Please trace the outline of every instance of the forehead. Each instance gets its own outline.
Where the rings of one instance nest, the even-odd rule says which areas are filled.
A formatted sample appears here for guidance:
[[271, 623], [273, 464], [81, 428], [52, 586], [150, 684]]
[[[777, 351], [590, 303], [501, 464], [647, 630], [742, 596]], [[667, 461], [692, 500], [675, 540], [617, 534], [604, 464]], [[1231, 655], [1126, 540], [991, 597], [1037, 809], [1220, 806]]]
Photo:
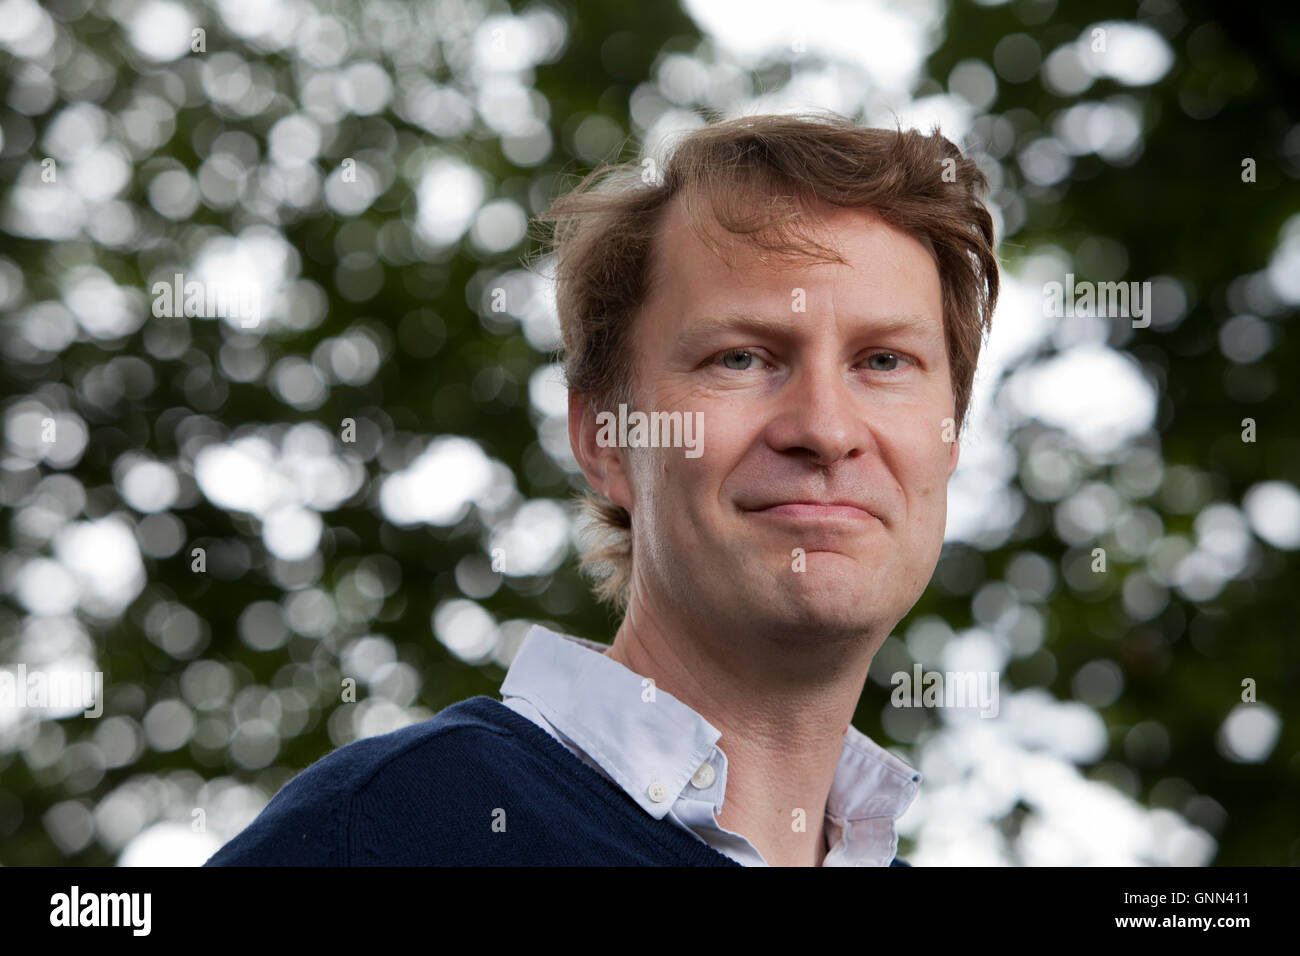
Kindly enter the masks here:
[[929, 244], [890, 224], [871, 211], [826, 205], [812, 206], [801, 220], [803, 233], [841, 256], [843, 263], [820, 261], [809, 256], [768, 249], [745, 236], [727, 232], [709, 213], [709, 201], [700, 202], [699, 229], [694, 227], [681, 196], [667, 206], [655, 243], [654, 295], [670, 298], [679, 306], [691, 303], [705, 307], [719, 299], [734, 304], [737, 298], [769, 298], [779, 295], [789, 299], [802, 283], [834, 290], [837, 299], [869, 300], [872, 312], [922, 315], [941, 321], [942, 300], [938, 269]]

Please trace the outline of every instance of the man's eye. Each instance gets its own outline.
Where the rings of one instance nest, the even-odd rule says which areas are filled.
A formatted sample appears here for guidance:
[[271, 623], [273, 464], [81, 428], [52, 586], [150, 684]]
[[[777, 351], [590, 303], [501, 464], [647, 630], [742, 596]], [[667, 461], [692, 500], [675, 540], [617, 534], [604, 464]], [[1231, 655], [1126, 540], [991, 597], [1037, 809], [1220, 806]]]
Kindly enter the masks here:
[[752, 352], [746, 350], [738, 349], [722, 353], [719, 357], [726, 368], [738, 371], [748, 370], [754, 367], [753, 362], [760, 362], [764, 361]]
[[[881, 352], [871, 355], [867, 360], [872, 369], [876, 371], [895, 371], [899, 362], [904, 362], [908, 361], [896, 353], [888, 352]], [[886, 364], [882, 365], [871, 365], [878, 360], [882, 360]]]

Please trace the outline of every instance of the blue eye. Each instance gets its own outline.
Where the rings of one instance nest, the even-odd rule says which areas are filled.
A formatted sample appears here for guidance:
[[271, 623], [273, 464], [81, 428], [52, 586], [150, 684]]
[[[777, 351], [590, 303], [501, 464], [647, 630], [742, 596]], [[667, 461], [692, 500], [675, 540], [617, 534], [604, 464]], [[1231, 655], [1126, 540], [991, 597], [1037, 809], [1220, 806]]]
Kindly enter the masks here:
[[896, 369], [900, 361], [906, 361], [895, 353], [889, 352], [882, 352], [874, 354], [868, 358], [868, 364], [872, 363], [875, 359], [883, 359], [888, 360], [893, 363], [888, 367], [883, 368], [876, 366], [872, 366], [873, 370], [880, 371], [892, 371]]
[[[752, 367], [752, 361], [763, 361], [751, 352], [742, 349], [738, 349], [722, 353], [720, 357], [725, 367], [731, 370], [740, 371], [747, 370]], [[739, 358], [744, 364], [738, 366], [730, 364], [729, 360], [734, 358]]]

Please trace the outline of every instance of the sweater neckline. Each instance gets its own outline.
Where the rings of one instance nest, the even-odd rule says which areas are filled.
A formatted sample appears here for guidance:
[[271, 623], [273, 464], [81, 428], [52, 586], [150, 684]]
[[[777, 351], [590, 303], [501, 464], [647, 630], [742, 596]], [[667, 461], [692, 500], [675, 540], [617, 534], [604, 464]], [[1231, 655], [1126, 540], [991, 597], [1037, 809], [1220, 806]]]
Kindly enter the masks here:
[[[497, 727], [501, 727], [531, 743], [554, 763], [560, 764], [600, 790], [615, 794], [616, 805], [631, 819], [657, 839], [668, 844], [676, 843], [684, 858], [683, 863], [690, 863], [692, 856], [709, 865], [743, 866], [692, 834], [683, 831], [671, 822], [647, 820], [644, 811], [622, 789], [576, 757], [543, 729], [494, 698], [486, 695], [476, 695], [448, 709], [460, 709]], [[665, 827], [652, 827], [652, 823], [665, 822]]]

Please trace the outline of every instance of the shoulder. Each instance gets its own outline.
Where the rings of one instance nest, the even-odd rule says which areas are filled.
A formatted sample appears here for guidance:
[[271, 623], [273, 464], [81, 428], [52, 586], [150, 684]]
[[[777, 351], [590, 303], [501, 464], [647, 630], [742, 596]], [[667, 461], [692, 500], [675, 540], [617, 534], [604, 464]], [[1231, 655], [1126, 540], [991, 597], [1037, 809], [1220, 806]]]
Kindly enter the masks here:
[[343, 792], [351, 795], [390, 784], [405, 775], [422, 773], [430, 761], [460, 761], [467, 764], [486, 761], [496, 749], [518, 747], [515, 735], [492, 718], [489, 709], [497, 703], [486, 697], [476, 697], [447, 707], [432, 718], [385, 734], [356, 741], [332, 752], [299, 774], [285, 789], [295, 784], [314, 789]]
[[[282, 788], [252, 823], [217, 852], [206, 865], [349, 865], [356, 862], [358, 843], [373, 845], [374, 834], [364, 833], [379, 820], [388, 832], [419, 823], [410, 817], [426, 814], [431, 803], [446, 810], [456, 795], [475, 790], [475, 783], [498, 778], [499, 770], [521, 746], [513, 733], [492, 719], [493, 699], [478, 697], [450, 706], [427, 721], [345, 745], [306, 768]], [[358, 840], [357, 825], [363, 830]]]

